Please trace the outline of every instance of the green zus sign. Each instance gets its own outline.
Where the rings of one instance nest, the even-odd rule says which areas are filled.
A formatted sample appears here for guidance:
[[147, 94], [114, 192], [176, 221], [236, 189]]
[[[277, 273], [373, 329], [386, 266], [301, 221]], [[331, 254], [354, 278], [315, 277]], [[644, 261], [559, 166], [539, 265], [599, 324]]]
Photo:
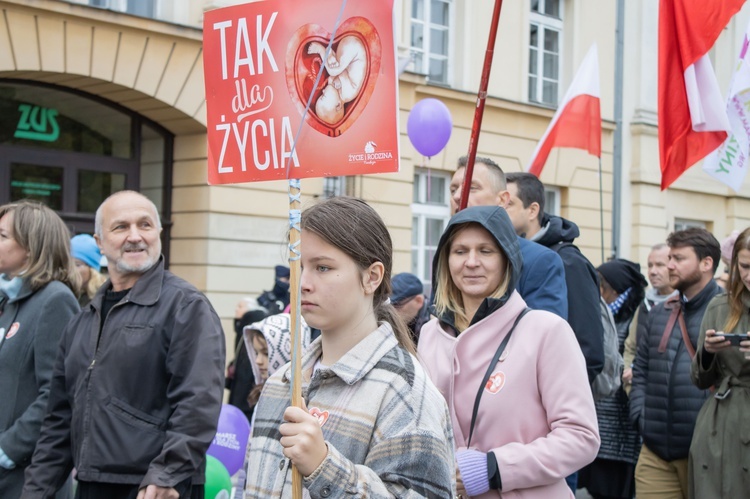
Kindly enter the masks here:
[[59, 126], [56, 119], [58, 112], [56, 109], [26, 104], [20, 104], [18, 108], [21, 114], [13, 137], [24, 139], [48, 142], [53, 142], [58, 139], [60, 132]]

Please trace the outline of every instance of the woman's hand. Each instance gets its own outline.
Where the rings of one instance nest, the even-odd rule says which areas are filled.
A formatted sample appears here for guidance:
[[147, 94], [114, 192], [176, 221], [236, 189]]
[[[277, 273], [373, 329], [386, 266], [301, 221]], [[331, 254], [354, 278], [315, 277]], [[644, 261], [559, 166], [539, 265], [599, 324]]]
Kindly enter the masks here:
[[715, 354], [730, 347], [731, 343], [723, 337], [723, 332], [717, 332], [712, 329], [706, 331], [704, 344], [704, 348], [707, 353]]
[[327, 456], [328, 448], [322, 433], [318, 418], [308, 413], [306, 405], [303, 400], [303, 408], [289, 406], [284, 413], [285, 423], [280, 426], [280, 432], [282, 436], [280, 440], [284, 455], [291, 460], [303, 476], [307, 477], [316, 470]]
[[747, 335], [749, 335], [747, 340], [744, 340], [740, 342], [740, 346], [739, 350], [745, 354], [745, 359], [750, 359], [750, 332], [747, 333]]

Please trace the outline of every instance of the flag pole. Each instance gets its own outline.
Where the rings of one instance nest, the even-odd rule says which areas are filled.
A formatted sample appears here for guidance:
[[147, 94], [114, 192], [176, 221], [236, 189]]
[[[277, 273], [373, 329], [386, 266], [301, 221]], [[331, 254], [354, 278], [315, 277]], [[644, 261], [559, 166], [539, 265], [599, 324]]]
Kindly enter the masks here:
[[463, 210], [468, 205], [468, 198], [477, 150], [480, 131], [483, 115], [495, 44], [499, 21], [500, 13], [502, 6], [502, 0], [495, 0], [493, 15], [490, 28], [490, 32], [485, 56], [483, 69], [472, 128], [467, 162], [459, 210]]
[[605, 263], [604, 232], [604, 223], [603, 200], [603, 181], [602, 160], [600, 155], [599, 158], [599, 190], [600, 212], [600, 226], [601, 248], [601, 264]]
[[[289, 235], [290, 293], [290, 326], [291, 332], [292, 354], [291, 364], [292, 370], [291, 402], [293, 407], [302, 407], [301, 378], [301, 338], [300, 281], [301, 267], [299, 246], [301, 231], [301, 212], [300, 207], [301, 185], [300, 179], [289, 179], [289, 222], [290, 226]], [[302, 475], [293, 464], [292, 473], [292, 495], [294, 499], [302, 499]]]

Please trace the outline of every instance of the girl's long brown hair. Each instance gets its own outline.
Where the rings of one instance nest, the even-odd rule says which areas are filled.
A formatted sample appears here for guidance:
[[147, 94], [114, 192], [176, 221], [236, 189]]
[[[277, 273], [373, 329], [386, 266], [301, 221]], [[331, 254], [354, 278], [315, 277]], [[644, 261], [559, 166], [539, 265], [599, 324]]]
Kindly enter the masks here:
[[746, 228], [736, 239], [733, 250], [730, 268], [730, 275], [727, 289], [730, 312], [724, 327], [724, 332], [729, 333], [737, 326], [743, 313], [746, 308], [742, 300], [743, 294], [748, 292], [740, 276], [738, 264], [738, 255], [741, 250], [750, 250], [750, 228]]
[[373, 294], [373, 308], [378, 322], [389, 322], [400, 345], [412, 354], [416, 355], [416, 348], [407, 327], [388, 300], [392, 292], [392, 262], [393, 254], [391, 237], [384, 222], [374, 209], [361, 199], [349, 197], [334, 197], [321, 202], [304, 210], [301, 216], [301, 230], [312, 232], [353, 259], [361, 271], [368, 269], [374, 262], [381, 262], [385, 268], [381, 284]]

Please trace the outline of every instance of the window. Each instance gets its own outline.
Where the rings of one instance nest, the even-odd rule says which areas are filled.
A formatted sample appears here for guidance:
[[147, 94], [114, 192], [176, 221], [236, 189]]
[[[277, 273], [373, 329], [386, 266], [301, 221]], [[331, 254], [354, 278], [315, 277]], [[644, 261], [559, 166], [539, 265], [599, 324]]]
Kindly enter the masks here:
[[125, 189], [138, 190], [154, 202], [163, 217], [162, 245], [165, 256], [169, 256], [173, 136], [155, 123], [115, 104], [85, 93], [52, 85], [0, 78], [0, 205], [24, 198], [36, 199], [57, 211], [72, 233], [93, 233], [95, 211], [101, 202], [112, 193]]
[[413, 55], [413, 66], [415, 71], [427, 75], [429, 81], [439, 83], [448, 84], [449, 64], [449, 49], [450, 21], [452, 17], [452, 0], [412, 0], [411, 23], [411, 47]]
[[425, 287], [425, 293], [429, 295], [431, 287], [432, 271], [432, 262], [438, 242], [450, 217], [449, 195], [450, 174], [436, 173], [430, 170], [417, 170], [414, 175], [412, 213], [412, 263], [411, 272], [421, 279]]
[[560, 72], [561, 39], [562, 35], [561, 0], [531, 0], [531, 6], [529, 44], [529, 64], [528, 97], [529, 101], [554, 106], [558, 103]]
[[123, 12], [142, 17], [156, 17], [156, 0], [89, 0], [89, 5], [102, 8]]
[[323, 177], [323, 191], [322, 198], [329, 198], [337, 196], [353, 195], [353, 187], [354, 177], [338, 176], [334, 177]]
[[697, 220], [684, 219], [676, 218], [674, 222], [674, 231], [679, 231], [684, 230], [690, 228], [699, 228], [708, 229], [706, 222]]
[[558, 188], [554, 187], [549, 187], [545, 186], [545, 205], [544, 212], [550, 215], [560, 216], [561, 212], [560, 205], [560, 192]]

